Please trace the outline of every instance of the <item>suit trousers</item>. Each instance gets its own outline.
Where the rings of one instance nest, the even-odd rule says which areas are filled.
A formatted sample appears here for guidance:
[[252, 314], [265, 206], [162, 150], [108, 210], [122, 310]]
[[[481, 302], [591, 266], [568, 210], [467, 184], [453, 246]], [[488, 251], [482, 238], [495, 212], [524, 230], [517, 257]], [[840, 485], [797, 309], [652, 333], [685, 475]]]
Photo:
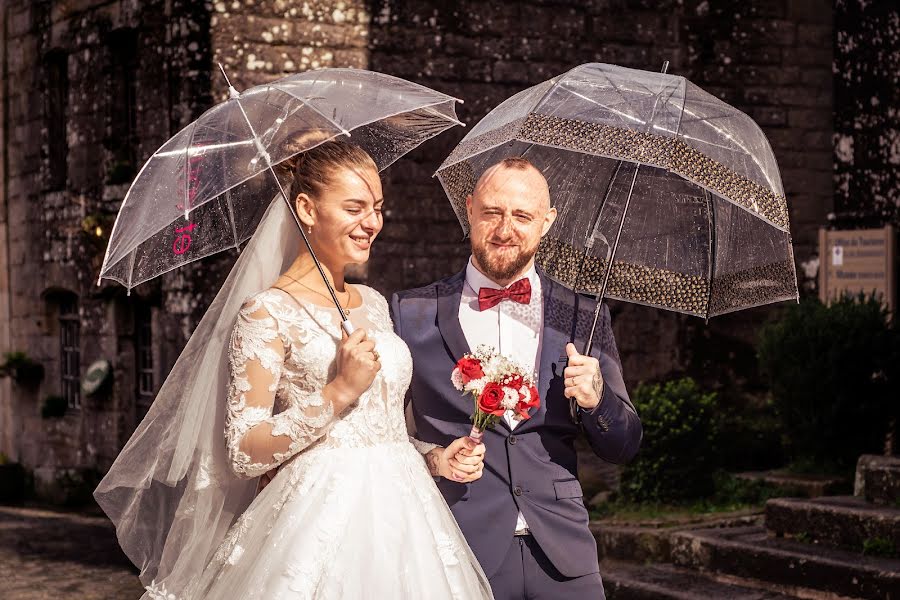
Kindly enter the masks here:
[[514, 536], [504, 561], [498, 570], [489, 580], [495, 600], [605, 600], [603, 585], [599, 572], [572, 578], [561, 575], [548, 559], [532, 536]]

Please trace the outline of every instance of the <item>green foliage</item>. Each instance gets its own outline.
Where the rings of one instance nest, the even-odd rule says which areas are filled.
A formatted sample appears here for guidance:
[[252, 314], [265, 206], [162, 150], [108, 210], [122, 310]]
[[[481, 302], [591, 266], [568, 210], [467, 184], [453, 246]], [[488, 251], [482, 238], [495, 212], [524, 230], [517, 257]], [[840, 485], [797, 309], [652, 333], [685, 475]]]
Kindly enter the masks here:
[[898, 329], [890, 325], [887, 314], [880, 303], [872, 298], [845, 299], [826, 306], [813, 298], [787, 309], [782, 319], [765, 327], [761, 334], [759, 357], [761, 369], [768, 376], [775, 408], [785, 430], [787, 450], [794, 461], [851, 467], [861, 453], [880, 452], [890, 419], [898, 409], [891, 404], [898, 391], [898, 366], [900, 362]]
[[716, 473], [714, 477], [715, 485], [715, 491], [710, 500], [712, 504], [727, 506], [760, 506], [770, 499], [787, 495], [794, 495], [795, 490], [789, 490], [779, 486], [773, 485], [762, 480], [751, 480], [741, 479], [721, 471]]
[[873, 556], [878, 556], [882, 557], [893, 558], [898, 556], [897, 549], [891, 540], [882, 537], [866, 538], [863, 543], [863, 554]]
[[127, 183], [131, 180], [134, 174], [134, 170], [130, 163], [123, 162], [115, 162], [110, 167], [107, 176], [107, 184], [113, 185]]
[[52, 395], [45, 398], [41, 411], [41, 415], [43, 419], [54, 418], [59, 418], [64, 416], [68, 407], [66, 399], [61, 396], [56, 395]]
[[4, 354], [4, 361], [0, 366], [0, 376], [11, 376], [17, 383], [26, 384], [31, 384], [39, 382], [43, 378], [44, 372], [43, 365], [35, 361], [29, 357], [23, 352], [17, 351]]
[[785, 490], [762, 481], [748, 481], [737, 478], [719, 470], [713, 477], [715, 491], [705, 498], [675, 502], [646, 501], [642, 502], [630, 501], [620, 494], [609, 501], [593, 508], [590, 514], [592, 519], [614, 518], [618, 520], [635, 521], [653, 520], [658, 521], [678, 521], [698, 516], [719, 514], [751, 509], [760, 509], [768, 499], [785, 495]]
[[796, 541], [803, 543], [809, 544], [814, 542], [814, 538], [806, 531], [802, 531], [793, 536]]
[[636, 459], [622, 470], [621, 493], [626, 500], [637, 502], [681, 501], [704, 497], [712, 493], [714, 486], [713, 475], [718, 465], [716, 418], [715, 414], [716, 394], [704, 394], [693, 379], [685, 378], [661, 384], [642, 384], [637, 387], [632, 398], [641, 417], [644, 433], [641, 450]]
[[722, 412], [720, 424], [720, 440], [719, 444], [721, 467], [732, 472], [766, 470], [781, 467], [785, 461], [783, 442], [783, 427], [772, 406], [751, 406], [747, 405], [723, 407], [720, 402], [719, 410]]

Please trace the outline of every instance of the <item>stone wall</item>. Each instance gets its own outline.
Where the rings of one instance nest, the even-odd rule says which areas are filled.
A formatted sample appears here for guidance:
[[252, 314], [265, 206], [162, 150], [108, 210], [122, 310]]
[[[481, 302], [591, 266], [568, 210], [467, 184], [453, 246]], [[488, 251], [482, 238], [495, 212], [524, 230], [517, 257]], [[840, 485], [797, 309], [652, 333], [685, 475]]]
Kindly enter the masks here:
[[[46, 368], [41, 383], [25, 386], [5, 378], [0, 396], [0, 416], [14, 433], [0, 438], [3, 453], [34, 470], [38, 489], [78, 488], [80, 479], [108, 466], [134, 428], [138, 416], [135, 400], [135, 308], [140, 304], [151, 305], [156, 351], [157, 384], [179, 353], [193, 325], [192, 303], [177, 301], [184, 288], [178, 276], [167, 277], [128, 298], [118, 286], [95, 286], [111, 224], [136, 169], [157, 147], [209, 105], [209, 14], [195, 2], [176, 0], [35, 2], [5, 1], [4, 76], [2, 90], [5, 113], [4, 235], [8, 236], [1, 292], [9, 305], [2, 322], [9, 332], [2, 340], [1, 352], [22, 351]], [[81, 399], [80, 408], [70, 408], [62, 418], [41, 418], [48, 397], [61, 394], [60, 299], [76, 297], [81, 373], [96, 359], [108, 359], [115, 369], [111, 384], [96, 396]]]
[[[380, 0], [373, 5], [370, 68], [411, 79], [465, 100], [459, 115], [470, 126], [506, 97], [584, 62], [606, 62], [650, 70], [659, 69], [665, 60], [671, 61], [669, 72], [683, 76], [751, 115], [762, 126], [774, 149], [784, 179], [798, 264], [814, 261], [817, 229], [832, 209], [832, 81], [832, 4], [821, 0], [705, 1], [548, 0], [446, 3], [435, 0], [412, 2]], [[391, 201], [384, 232], [369, 268], [380, 276], [371, 283], [385, 292], [416, 286], [453, 273], [464, 266], [467, 254], [461, 231], [438, 183], [428, 178], [466, 131], [457, 127], [410, 155], [385, 174], [387, 196]], [[628, 382], [666, 376], [679, 371], [693, 372], [712, 384], [714, 379], [753, 380], [757, 377], [751, 347], [759, 323], [773, 313], [768, 307], [716, 319], [706, 326], [698, 319], [611, 301], [617, 336]], [[707, 350], [718, 343], [733, 349], [725, 355]], [[710, 376], [713, 369], [725, 369], [724, 373]]]
[[[6, 25], [0, 56], [5, 66], [0, 103], [4, 108], [5, 161], [0, 162], [0, 243], [7, 236], [0, 267], [0, 351], [23, 350], [47, 367], [42, 384], [29, 389], [5, 379], [0, 384], [0, 451], [47, 474], [108, 467], [141, 413], [135, 401], [137, 316], [150, 307], [156, 387], [161, 383], [234, 260], [232, 252], [185, 267], [136, 289], [129, 298], [118, 285], [94, 286], [111, 224], [134, 171], [159, 145], [227, 93], [215, 64], [221, 62], [238, 90], [310, 67], [355, 67], [393, 73], [464, 99], [459, 117], [470, 126], [509, 95], [584, 62], [599, 61], [652, 70], [671, 60], [670, 73], [682, 75], [752, 115], [766, 131], [781, 167], [789, 202], [798, 264], [814, 263], [816, 231], [832, 208], [832, 114], [846, 115], [847, 99], [835, 110], [832, 92], [832, 5], [818, 0], [701, 1], [545, 0], [446, 3], [436, 0], [214, 0], [208, 4], [188, 0], [8, 0], [1, 9]], [[463, 266], [469, 249], [433, 171], [466, 131], [457, 127], [411, 153], [385, 173], [386, 225], [368, 269], [355, 274], [386, 294], [447, 276]], [[612, 303], [616, 332], [629, 383], [689, 370], [711, 383], [755, 384], [752, 342], [759, 323], [776, 312], [765, 307], [710, 322], [628, 304]], [[111, 389], [60, 419], [41, 419], [41, 403], [60, 388], [58, 298], [63, 291], [78, 295], [82, 369], [97, 358], [109, 358], [116, 372]], [[61, 66], [69, 82], [65, 96], [47, 96]], [[891, 152], [884, 153], [882, 176], [888, 178]], [[62, 154], [57, 133], [62, 122], [66, 144]], [[62, 121], [50, 117], [63, 105]], [[134, 111], [123, 110], [132, 94]]]
[[841, 226], [863, 225], [869, 227], [880, 227], [888, 222], [900, 228], [900, 51], [900, 11], [894, 3], [857, 0], [840, 0], [835, 3], [835, 41], [834, 82], [835, 98], [834, 181], [837, 224]]

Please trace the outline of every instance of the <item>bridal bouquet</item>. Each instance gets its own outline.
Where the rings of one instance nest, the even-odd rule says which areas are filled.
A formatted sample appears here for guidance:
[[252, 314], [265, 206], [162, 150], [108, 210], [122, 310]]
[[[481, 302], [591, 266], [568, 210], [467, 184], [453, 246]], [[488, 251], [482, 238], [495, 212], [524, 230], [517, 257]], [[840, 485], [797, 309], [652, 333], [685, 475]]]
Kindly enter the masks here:
[[481, 442], [485, 430], [493, 426], [495, 422], [509, 410], [514, 411], [517, 419], [525, 420], [531, 417], [527, 411], [540, 406], [540, 399], [532, 377], [527, 370], [515, 362], [501, 355], [493, 348], [483, 345], [478, 347], [474, 353], [464, 355], [457, 363], [451, 375], [451, 381], [455, 388], [464, 393], [471, 393], [474, 399], [475, 411], [471, 418], [473, 424], [469, 437], [477, 443]]

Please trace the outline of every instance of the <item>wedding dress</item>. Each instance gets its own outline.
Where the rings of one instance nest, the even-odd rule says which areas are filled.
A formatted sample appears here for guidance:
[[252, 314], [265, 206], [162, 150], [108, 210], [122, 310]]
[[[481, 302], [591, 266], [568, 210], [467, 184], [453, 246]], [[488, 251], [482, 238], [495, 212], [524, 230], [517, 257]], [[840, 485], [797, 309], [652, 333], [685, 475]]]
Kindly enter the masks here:
[[[225, 443], [230, 466], [239, 477], [254, 478], [281, 465], [276, 475], [233, 524], [205, 568], [176, 598], [161, 584], [150, 584], [147, 596], [154, 600], [223, 600], [380, 599], [474, 599], [491, 597], [490, 586], [431, 476], [422, 455], [434, 447], [407, 436], [403, 399], [411, 377], [412, 361], [405, 343], [394, 334], [385, 299], [372, 288], [358, 286], [364, 303], [349, 312], [352, 322], [376, 342], [382, 366], [370, 388], [345, 412], [337, 417], [320, 393], [335, 371], [335, 358], [341, 330], [337, 309], [299, 303], [284, 291], [273, 288], [256, 294], [241, 306], [232, 335], [229, 356], [231, 379], [225, 415]], [[242, 445], [248, 435], [261, 435], [272, 443]], [[193, 485], [214, 484], [200, 475]]]

